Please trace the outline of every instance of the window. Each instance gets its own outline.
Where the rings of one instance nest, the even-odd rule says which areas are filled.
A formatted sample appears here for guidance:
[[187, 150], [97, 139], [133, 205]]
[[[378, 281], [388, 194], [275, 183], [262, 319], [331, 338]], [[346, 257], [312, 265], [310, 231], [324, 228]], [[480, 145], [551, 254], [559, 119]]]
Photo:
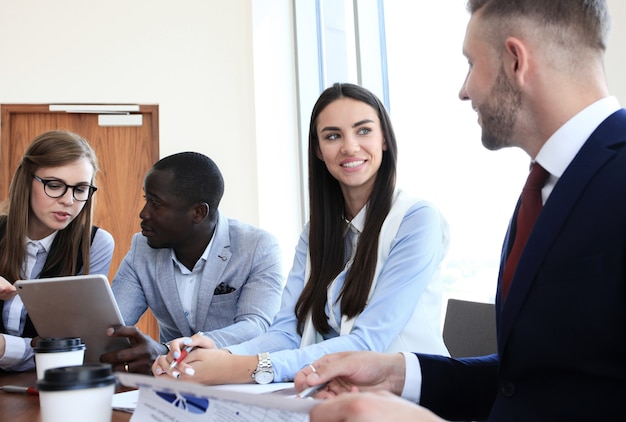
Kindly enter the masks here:
[[442, 273], [447, 295], [483, 301], [494, 301], [502, 242], [517, 200], [527, 174], [529, 159], [523, 151], [510, 148], [494, 152], [485, 149], [480, 142], [481, 131], [469, 102], [460, 102], [458, 94], [467, 72], [467, 62], [462, 53], [462, 45], [469, 15], [461, 4], [452, 5], [447, 2], [409, 2], [398, 0], [385, 0], [384, 14], [390, 103], [389, 108], [399, 144], [399, 186], [436, 204], [449, 222], [451, 234], [451, 245]]
[[[519, 193], [526, 177], [529, 159], [520, 149], [507, 149], [495, 152], [487, 151], [481, 144], [477, 117], [470, 104], [459, 100], [458, 93], [467, 71], [467, 63], [462, 53], [462, 44], [469, 16], [462, 4], [410, 2], [402, 0], [312, 0], [294, 2], [296, 21], [301, 136], [305, 157], [309, 114], [314, 101], [323, 89], [337, 81], [358, 83], [375, 92], [388, 107], [398, 140], [399, 153], [398, 186], [414, 195], [432, 201], [442, 212], [450, 226], [451, 244], [442, 272], [447, 296], [486, 301], [494, 301], [502, 242]], [[301, 168], [306, 175], [306, 157]]]

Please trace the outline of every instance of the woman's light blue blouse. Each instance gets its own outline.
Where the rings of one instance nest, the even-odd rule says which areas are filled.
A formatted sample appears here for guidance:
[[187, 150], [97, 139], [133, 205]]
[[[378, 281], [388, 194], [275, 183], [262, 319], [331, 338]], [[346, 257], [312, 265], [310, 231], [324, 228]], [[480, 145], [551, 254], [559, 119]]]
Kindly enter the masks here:
[[[268, 331], [256, 338], [227, 348], [234, 354], [252, 355], [262, 352], [270, 352], [276, 382], [291, 381], [300, 369], [326, 354], [343, 351], [370, 350], [384, 352], [399, 334], [412, 316], [419, 297], [435, 277], [445, 253], [442, 216], [430, 202], [420, 201], [414, 204], [405, 215], [393, 240], [387, 260], [383, 265], [374, 291], [369, 303], [357, 318], [351, 334], [340, 336], [335, 332], [324, 335], [324, 341], [299, 349], [301, 338], [297, 331], [297, 321], [294, 311], [296, 303], [303, 289], [308, 247], [308, 223], [300, 236], [293, 263], [282, 298], [281, 308]], [[335, 303], [332, 308], [337, 321], [341, 321], [339, 304]], [[346, 270], [338, 276], [337, 283], [341, 287], [346, 274]]]

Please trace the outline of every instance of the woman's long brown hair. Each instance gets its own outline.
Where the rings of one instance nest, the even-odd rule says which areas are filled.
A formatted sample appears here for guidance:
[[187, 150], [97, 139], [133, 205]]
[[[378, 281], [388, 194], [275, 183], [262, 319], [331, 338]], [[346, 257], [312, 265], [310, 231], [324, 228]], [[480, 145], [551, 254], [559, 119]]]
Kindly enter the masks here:
[[[94, 169], [94, 178], [98, 168], [96, 155], [87, 141], [74, 133], [63, 131], [49, 131], [38, 136], [31, 142], [14, 174], [9, 191], [9, 197], [0, 211], [0, 225], [5, 224], [5, 233], [0, 242], [0, 274], [12, 283], [28, 275], [21, 274], [25, 253], [25, 242], [29, 220], [30, 198], [33, 176], [38, 169], [44, 167], [57, 167], [72, 163], [86, 157]], [[55, 246], [50, 252], [44, 269], [61, 264], [61, 275], [74, 275], [81, 269], [77, 267], [76, 258], [80, 252], [82, 256], [83, 272], [88, 274], [90, 266], [90, 240], [94, 197], [92, 196], [85, 204], [78, 216], [64, 229], [58, 232], [54, 242]], [[95, 185], [95, 179], [90, 182]]]
[[330, 327], [325, 310], [328, 287], [343, 269], [345, 260], [344, 235], [346, 229], [345, 214], [345, 203], [339, 183], [329, 172], [324, 163], [317, 155], [319, 144], [317, 133], [317, 120], [320, 113], [331, 103], [338, 99], [347, 97], [370, 105], [377, 112], [387, 149], [383, 153], [382, 162], [377, 174], [374, 186], [369, 198], [364, 228], [359, 240], [354, 261], [347, 275], [341, 294], [341, 313], [349, 318], [354, 317], [361, 313], [365, 307], [376, 269], [379, 237], [382, 224], [390, 211], [396, 180], [397, 145], [390, 119], [382, 103], [373, 93], [357, 85], [337, 83], [323, 92], [318, 99], [313, 109], [310, 122], [308, 155], [309, 173], [309, 197], [310, 209], [309, 232], [310, 275], [296, 305], [295, 310], [298, 322], [298, 332], [302, 334], [307, 316], [311, 311], [313, 324], [318, 333], [329, 333]]

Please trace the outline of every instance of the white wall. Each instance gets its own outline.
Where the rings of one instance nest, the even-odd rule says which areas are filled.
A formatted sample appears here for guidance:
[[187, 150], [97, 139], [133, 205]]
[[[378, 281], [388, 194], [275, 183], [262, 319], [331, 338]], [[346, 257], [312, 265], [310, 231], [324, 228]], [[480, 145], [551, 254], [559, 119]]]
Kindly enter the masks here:
[[[285, 197], [297, 194], [297, 149], [291, 44], [289, 1], [257, 0], [255, 25], [251, 0], [185, 0], [176, 2], [169, 0], [54, 0], [0, 0], [0, 103], [135, 103], [158, 104], [160, 115], [160, 156], [186, 150], [196, 150], [213, 158], [223, 171], [226, 182], [226, 192], [221, 208], [228, 215], [275, 232], [285, 244], [285, 253], [290, 260], [300, 227], [298, 202]], [[264, 71], [255, 78], [255, 66]], [[257, 130], [265, 135], [257, 140]]]
[[609, 87], [613, 95], [616, 95], [620, 101], [622, 107], [626, 107], [626, 42], [626, 3], [622, 0], [607, 0], [612, 19], [612, 28], [606, 58], [606, 70], [609, 83]]
[[249, 1], [189, 0], [178, 2], [159, 0], [109, 0], [105, 1], [61, 0], [50, 1], [36, 0], [0, 0], [0, 49], [3, 64], [0, 68], [0, 103], [103, 102], [157, 103], [160, 108], [160, 152], [162, 156], [183, 150], [196, 150], [211, 156], [223, 170], [227, 185], [226, 207], [237, 211], [238, 216], [255, 223], [258, 219], [256, 187], [249, 188], [257, 173], [254, 124], [251, 12]]
[[293, 13], [290, 0], [253, 0], [253, 44], [257, 166], [258, 172], [257, 177], [259, 225], [277, 236], [282, 246], [284, 270], [286, 274], [292, 263], [294, 251], [303, 222], [299, 141], [298, 114], [295, 77], [294, 37], [292, 21]]
[[[119, 0], [0, 0], [0, 103], [154, 103], [160, 106], [160, 156], [184, 150], [195, 150], [213, 157], [223, 171], [226, 181], [226, 192], [221, 208], [228, 215], [260, 226], [276, 234], [281, 242], [288, 268], [301, 225], [299, 153], [292, 24], [292, 0]], [[626, 39], [626, 4], [621, 0], [608, 0], [613, 19], [613, 30], [607, 56], [607, 72], [613, 93], [626, 105], [626, 57], [623, 44]], [[418, 56], [430, 66], [433, 58]], [[307, 121], [310, 110], [300, 110]]]

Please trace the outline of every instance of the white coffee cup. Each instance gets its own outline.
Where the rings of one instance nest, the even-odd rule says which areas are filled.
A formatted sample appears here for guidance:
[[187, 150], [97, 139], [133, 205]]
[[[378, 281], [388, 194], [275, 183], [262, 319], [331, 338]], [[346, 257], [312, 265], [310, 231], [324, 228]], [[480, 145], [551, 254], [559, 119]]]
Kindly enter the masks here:
[[115, 389], [116, 378], [112, 371], [111, 366], [107, 364], [91, 364], [93, 365], [72, 366], [48, 369], [43, 379], [36, 382], [39, 393], [41, 422], [110, 422], [112, 417], [112, 401]]
[[43, 379], [46, 369], [76, 365], [82, 365], [84, 360], [85, 346], [82, 342], [81, 338], [40, 338], [36, 347], [34, 347], [37, 378], [39, 380]]

